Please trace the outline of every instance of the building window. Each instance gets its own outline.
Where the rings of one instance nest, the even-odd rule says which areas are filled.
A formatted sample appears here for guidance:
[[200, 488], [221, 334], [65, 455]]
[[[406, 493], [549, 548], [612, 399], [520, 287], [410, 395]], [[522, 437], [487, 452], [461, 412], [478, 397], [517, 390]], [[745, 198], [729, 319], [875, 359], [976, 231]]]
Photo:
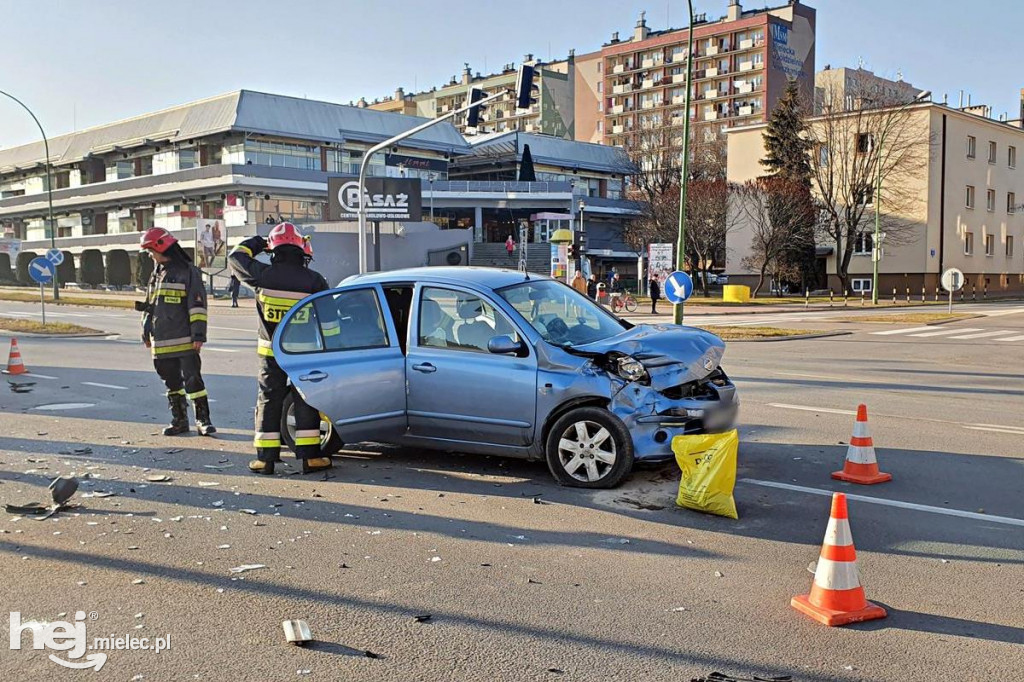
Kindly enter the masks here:
[[995, 202], [996, 192], [992, 189], [988, 189], [986, 195], [986, 208], [988, 212], [993, 212], [995, 208]]
[[1013, 236], [1007, 236], [1006, 239], [1005, 254], [1007, 258], [1013, 258]]
[[989, 141], [988, 146], [988, 162], [991, 164], [995, 164], [997, 161], [997, 143], [994, 141]]
[[967, 158], [975, 158], [976, 154], [976, 138], [973, 136], [968, 136], [967, 139], [966, 152]]
[[872, 253], [873, 239], [873, 234], [866, 232], [860, 232], [854, 242], [854, 246], [853, 253], [856, 255], [868, 255]]
[[873, 196], [874, 188], [870, 183], [862, 186], [859, 190], [855, 191], [855, 198], [857, 205], [864, 206], [871, 206], [873, 203]]
[[965, 232], [964, 237], [964, 255], [973, 255], [974, 249], [974, 241], [972, 232]]
[[1013, 146], [1008, 146], [1008, 165], [1010, 169], [1015, 169], [1016, 165], [1016, 148]]
[[859, 133], [857, 137], [857, 152], [863, 154], [871, 152], [874, 148], [873, 137], [870, 133]]
[[994, 235], [990, 234], [984, 234], [984, 240], [985, 256], [994, 256]]
[[1014, 214], [1016, 211], [1015, 192], [1008, 192], [1007, 197], [1007, 214]]
[[852, 290], [855, 292], [866, 293], [870, 293], [872, 289], [872, 280], [867, 278], [855, 279], [851, 280]]
[[975, 190], [974, 186], [967, 185], [966, 188], [966, 196], [965, 207], [973, 209], [975, 205]]

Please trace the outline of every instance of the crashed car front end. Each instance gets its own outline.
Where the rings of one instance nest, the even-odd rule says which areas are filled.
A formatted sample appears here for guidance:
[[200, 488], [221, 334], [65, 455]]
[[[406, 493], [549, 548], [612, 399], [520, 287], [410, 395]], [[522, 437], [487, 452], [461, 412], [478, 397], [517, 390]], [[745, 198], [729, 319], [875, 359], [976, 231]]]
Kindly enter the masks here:
[[635, 327], [624, 334], [586, 349], [591, 364], [609, 378], [611, 391], [608, 409], [622, 420], [633, 437], [635, 458], [641, 462], [672, 459], [671, 441], [674, 436], [724, 431], [732, 427], [737, 415], [739, 402], [735, 386], [720, 366], [725, 347], [721, 339], [705, 331], [683, 327], [646, 325]]

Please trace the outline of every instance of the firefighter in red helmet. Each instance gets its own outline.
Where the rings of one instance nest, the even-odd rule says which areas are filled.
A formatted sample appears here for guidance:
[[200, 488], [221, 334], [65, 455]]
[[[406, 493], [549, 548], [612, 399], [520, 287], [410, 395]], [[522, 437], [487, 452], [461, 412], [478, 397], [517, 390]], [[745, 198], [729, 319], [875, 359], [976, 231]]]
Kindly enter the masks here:
[[207, 299], [200, 271], [194, 266], [176, 238], [163, 228], [150, 228], [142, 235], [141, 248], [151, 255], [156, 265], [148, 286], [146, 301], [135, 304], [142, 313], [142, 341], [152, 352], [155, 369], [166, 387], [172, 422], [162, 433], [169, 436], [183, 434], [190, 430], [186, 400], [192, 400], [198, 433], [204, 436], [214, 434], [216, 430], [211, 421], [208, 395], [201, 373], [200, 349], [206, 340], [207, 320]]
[[[295, 441], [296, 456], [302, 463], [303, 472], [307, 473], [329, 469], [332, 465], [330, 457], [322, 455], [320, 449], [320, 416], [288, 382], [288, 377], [275, 361], [272, 340], [277, 325], [291, 308], [306, 296], [329, 288], [323, 276], [308, 267], [313, 248], [293, 224], [284, 221], [273, 228], [266, 239], [256, 235], [242, 242], [229, 254], [230, 267], [235, 276], [257, 291], [259, 373], [254, 444], [258, 457], [248, 465], [251, 471], [258, 474], [274, 474], [274, 464], [280, 460], [282, 412], [284, 399], [290, 391], [294, 393]], [[255, 259], [263, 250], [271, 253], [270, 265]]]

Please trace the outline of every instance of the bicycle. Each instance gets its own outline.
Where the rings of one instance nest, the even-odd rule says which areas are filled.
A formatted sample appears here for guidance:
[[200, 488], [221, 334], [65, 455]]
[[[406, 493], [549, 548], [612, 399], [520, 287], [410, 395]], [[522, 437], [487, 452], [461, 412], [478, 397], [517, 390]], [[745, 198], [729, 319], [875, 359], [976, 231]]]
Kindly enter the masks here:
[[611, 307], [613, 312], [619, 313], [624, 307], [626, 311], [631, 313], [636, 312], [638, 305], [637, 301], [630, 293], [617, 293], [612, 295]]

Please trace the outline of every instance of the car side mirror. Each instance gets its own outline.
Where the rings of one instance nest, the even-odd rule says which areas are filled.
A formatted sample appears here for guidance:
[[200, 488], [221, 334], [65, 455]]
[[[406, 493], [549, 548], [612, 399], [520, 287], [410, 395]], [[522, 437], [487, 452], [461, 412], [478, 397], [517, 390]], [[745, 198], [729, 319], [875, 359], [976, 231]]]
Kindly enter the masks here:
[[520, 357], [524, 356], [526, 351], [526, 347], [524, 342], [520, 340], [518, 341], [514, 339], [509, 335], [500, 335], [491, 338], [488, 342], [487, 347], [489, 352], [493, 354], [514, 354]]

